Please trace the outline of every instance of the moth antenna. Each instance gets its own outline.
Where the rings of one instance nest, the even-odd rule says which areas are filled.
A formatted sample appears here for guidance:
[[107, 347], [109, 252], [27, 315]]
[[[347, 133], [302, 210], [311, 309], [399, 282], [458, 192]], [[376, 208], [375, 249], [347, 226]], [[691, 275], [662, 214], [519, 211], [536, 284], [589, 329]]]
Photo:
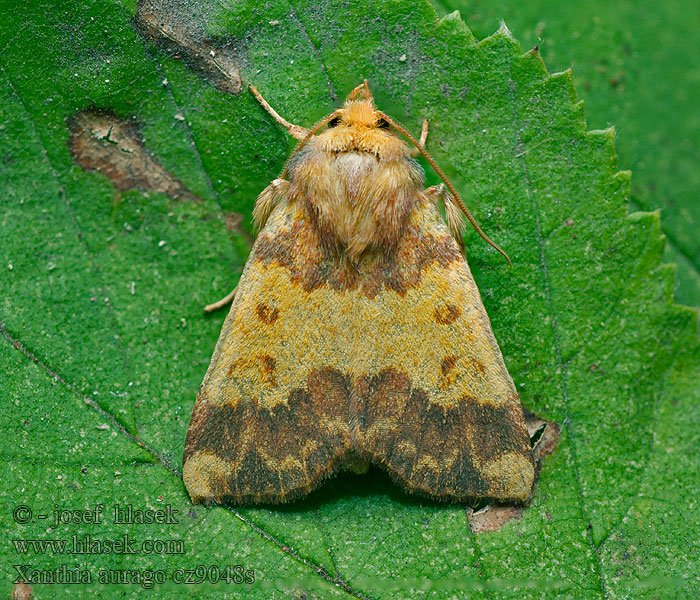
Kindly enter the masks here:
[[377, 111], [387, 123], [410, 140], [418, 150], [422, 154], [445, 184], [452, 195], [452, 199], [465, 215], [476, 231], [485, 241], [505, 257], [510, 266], [513, 264], [507, 254], [484, 233], [467, 208], [461, 198], [459, 194], [442, 170], [424, 148], [408, 131], [382, 111]]
[[289, 163], [294, 156], [305, 146], [315, 133], [333, 119], [341, 114], [342, 109], [337, 109], [320, 120], [312, 127], [308, 131], [303, 139], [299, 143], [293, 151], [286, 162], [282, 173], [279, 179], [286, 179]]
[[281, 125], [295, 138], [301, 140], [307, 134], [307, 130], [300, 126], [291, 123], [279, 115], [270, 105], [255, 87], [250, 83], [249, 88], [251, 92], [264, 109]]

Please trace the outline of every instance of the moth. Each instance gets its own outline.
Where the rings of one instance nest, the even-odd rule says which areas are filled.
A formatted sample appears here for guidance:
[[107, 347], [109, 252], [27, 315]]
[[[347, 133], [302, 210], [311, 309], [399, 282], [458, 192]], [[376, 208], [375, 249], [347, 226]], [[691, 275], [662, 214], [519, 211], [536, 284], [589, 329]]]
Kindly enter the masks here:
[[[366, 81], [349, 93], [344, 105], [307, 130], [282, 119], [251, 85], [251, 90], [266, 109], [300, 141], [279, 178], [271, 182], [256, 199], [253, 216], [259, 232], [239, 282], [191, 416], [184, 453], [183, 478], [193, 502], [282, 503], [304, 496], [341, 469], [362, 472], [370, 464], [379, 465], [408, 492], [459, 503], [477, 498], [516, 502], [526, 502], [534, 483], [534, 465], [522, 408], [461, 247], [466, 216], [485, 240], [505, 255], [479, 228], [448, 179], [425, 150], [426, 122], [420, 141], [376, 106]], [[399, 134], [410, 140], [447, 185], [424, 188], [424, 172]]]

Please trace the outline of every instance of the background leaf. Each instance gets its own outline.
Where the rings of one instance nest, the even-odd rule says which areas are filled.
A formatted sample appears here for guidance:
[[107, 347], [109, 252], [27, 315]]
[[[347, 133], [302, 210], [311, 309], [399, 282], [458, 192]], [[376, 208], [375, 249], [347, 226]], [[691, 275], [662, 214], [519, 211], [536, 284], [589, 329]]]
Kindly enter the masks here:
[[590, 0], [578, 3], [544, 0], [524, 3], [513, 0], [437, 0], [432, 2], [441, 16], [458, 9], [478, 39], [494, 32], [503, 18], [525, 49], [538, 45], [546, 63], [552, 71], [573, 67], [574, 82], [586, 105], [588, 126], [603, 128], [613, 124], [616, 129], [616, 147], [621, 163], [633, 171], [632, 205], [643, 210], [662, 209], [662, 229], [667, 239], [664, 260], [678, 264], [678, 287], [676, 297], [680, 303], [695, 306], [700, 305], [700, 194], [700, 145], [700, 115], [696, 100], [700, 95], [700, 67], [695, 59], [700, 53], [700, 38], [694, 34], [700, 22], [700, 3], [686, 0], [670, 3]]
[[[611, 129], [587, 132], [570, 71], [548, 75], [537, 51], [523, 52], [506, 28], [478, 42], [457, 14], [438, 19], [431, 5], [422, 2], [340, 3], [192, 3], [176, 1], [141, 5], [107, 2], [3, 6], [0, 20], [2, 220], [0, 303], [4, 443], [0, 516], [10, 539], [0, 549], [4, 593], [8, 594], [16, 563], [42, 568], [133, 569], [163, 570], [240, 564], [255, 571], [256, 586], [194, 587], [193, 596], [412, 598], [691, 598], [700, 590], [697, 538], [698, 363], [696, 313], [672, 305], [672, 269], [661, 264], [663, 246], [658, 213], [628, 213], [629, 174], [618, 169]], [[330, 110], [364, 77], [368, 78], [380, 106], [416, 132], [423, 117], [431, 120], [429, 148], [453, 178], [486, 231], [511, 254], [513, 269], [471, 232], [467, 239], [469, 260], [507, 364], [527, 409], [563, 425], [558, 448], [545, 462], [531, 507], [497, 532], [472, 534], [466, 507], [440, 505], [403, 494], [380, 472], [336, 478], [306, 499], [284, 508], [208, 509], [191, 505], [179, 476], [184, 437], [197, 390], [225, 315], [202, 316], [201, 306], [226, 293], [236, 281], [249, 246], [248, 219], [256, 194], [277, 175], [292, 143], [246, 91], [233, 95], [239, 65], [241, 82], [253, 82], [285, 118], [306, 126]], [[178, 198], [143, 188], [120, 191], [104, 173], [83, 171], [73, 160], [69, 128], [77, 114], [108, 112], [123, 123], [131, 123], [148, 154], [192, 196]], [[12, 540], [71, 539], [72, 535], [185, 542], [185, 554], [20, 555]], [[112, 505], [177, 509], [178, 524], [113, 525]], [[35, 597], [132, 597], [144, 592], [137, 585], [96, 589], [80, 586], [35, 586]], [[89, 509], [105, 505], [104, 523], [52, 526], [37, 515], [59, 509]], [[17, 523], [12, 511], [21, 504], [33, 510], [34, 521]], [[163, 594], [184, 589], [171, 583], [156, 589]]]

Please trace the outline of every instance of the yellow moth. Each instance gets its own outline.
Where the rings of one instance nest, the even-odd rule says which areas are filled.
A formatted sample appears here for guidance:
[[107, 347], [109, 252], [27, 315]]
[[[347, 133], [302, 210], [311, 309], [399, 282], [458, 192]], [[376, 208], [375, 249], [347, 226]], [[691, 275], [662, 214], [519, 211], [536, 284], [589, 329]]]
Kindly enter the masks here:
[[[526, 501], [533, 486], [534, 466], [521, 404], [493, 334], [477, 288], [461, 249], [465, 214], [483, 237], [500, 251], [479, 229], [451, 184], [425, 150], [426, 122], [420, 142], [376, 106], [366, 81], [349, 93], [344, 105], [307, 130], [283, 120], [251, 86], [252, 91], [268, 111], [300, 141], [280, 176], [260, 193], [253, 212], [259, 233], [232, 299], [232, 304], [198, 395], [187, 434], [183, 471], [185, 484], [194, 502], [283, 503], [310, 492], [340, 469], [360, 471], [370, 463], [378, 465], [409, 492], [447, 501], [487, 498], [502, 501]], [[409, 139], [445, 181], [444, 185], [424, 189], [424, 173], [399, 133]], [[439, 213], [438, 202], [444, 203], [447, 224]]]

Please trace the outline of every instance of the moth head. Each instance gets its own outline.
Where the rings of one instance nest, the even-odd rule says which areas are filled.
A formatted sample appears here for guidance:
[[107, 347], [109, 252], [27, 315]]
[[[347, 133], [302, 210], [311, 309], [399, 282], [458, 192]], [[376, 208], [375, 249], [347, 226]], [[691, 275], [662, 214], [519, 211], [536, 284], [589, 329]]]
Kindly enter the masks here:
[[331, 120], [328, 125], [331, 128], [342, 124], [349, 127], [356, 127], [373, 129], [377, 127], [388, 129], [388, 123], [384, 120], [374, 104], [374, 100], [366, 79], [364, 82], [352, 90], [348, 95], [344, 103], [343, 108], [337, 111], [338, 115]]
[[321, 122], [328, 127], [319, 134], [316, 147], [325, 151], [334, 153], [349, 152], [368, 152], [380, 159], [389, 159], [408, 157], [408, 145], [396, 135], [382, 113], [376, 106], [366, 80], [349, 93], [342, 107], [330, 114]]
[[[380, 159], [409, 158], [408, 145], [393, 133], [399, 133], [407, 138], [424, 157], [443, 181], [452, 195], [452, 200], [464, 214], [480, 236], [504, 256], [512, 267], [510, 259], [503, 250], [486, 236], [464, 204], [459, 194], [442, 170], [418, 140], [405, 128], [376, 107], [366, 79], [354, 89], [347, 95], [343, 108], [336, 110], [316, 123], [299, 143], [285, 166], [280, 178], [285, 180], [290, 161], [313, 137], [319, 150], [334, 153], [354, 151], [373, 153]], [[325, 126], [329, 127], [319, 135], [314, 136]]]

